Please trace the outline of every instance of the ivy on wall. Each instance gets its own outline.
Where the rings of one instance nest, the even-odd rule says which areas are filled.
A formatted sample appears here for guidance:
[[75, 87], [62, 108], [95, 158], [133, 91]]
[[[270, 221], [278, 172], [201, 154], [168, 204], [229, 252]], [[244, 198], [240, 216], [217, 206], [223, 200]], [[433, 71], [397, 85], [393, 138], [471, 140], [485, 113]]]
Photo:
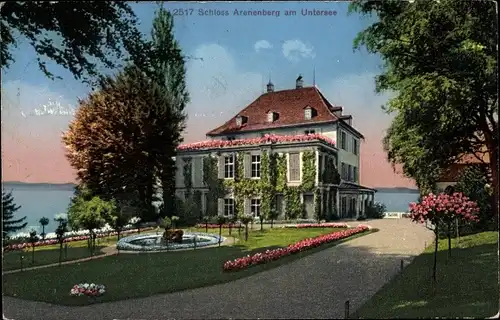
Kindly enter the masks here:
[[[223, 197], [225, 193], [225, 188], [223, 182], [223, 180], [218, 178], [218, 160], [211, 156], [207, 156], [203, 158], [203, 180], [204, 184], [207, 189], [206, 202], [206, 211], [209, 216], [217, 215], [218, 209], [218, 199]], [[201, 201], [200, 203], [200, 209], [201, 207]]]
[[287, 186], [287, 159], [286, 154], [272, 153], [262, 150], [261, 154], [260, 179], [253, 179], [245, 176], [244, 152], [237, 152], [235, 158], [235, 179], [218, 179], [217, 159], [206, 157], [203, 163], [204, 182], [208, 189], [207, 204], [208, 212], [212, 215], [217, 212], [217, 199], [223, 197], [227, 190], [232, 190], [235, 203], [235, 214], [240, 215], [244, 213], [244, 200], [253, 197], [261, 197], [261, 214], [267, 215], [272, 210], [276, 210], [276, 197], [278, 193], [284, 194], [285, 208], [285, 216], [288, 220], [306, 216], [305, 207], [301, 200], [301, 193], [313, 193], [315, 197], [315, 216], [326, 214], [321, 210], [322, 194], [316, 186], [316, 156], [314, 151], [303, 151], [302, 156], [302, 183], [297, 186]]
[[321, 177], [320, 176], [320, 181], [326, 184], [339, 184], [341, 180], [340, 175], [336, 167], [333, 157], [325, 157], [324, 166], [324, 170]]
[[186, 193], [189, 197], [191, 193], [192, 187], [192, 158], [190, 157], [186, 157], [182, 159], [184, 160], [183, 170], [184, 184], [186, 189]]

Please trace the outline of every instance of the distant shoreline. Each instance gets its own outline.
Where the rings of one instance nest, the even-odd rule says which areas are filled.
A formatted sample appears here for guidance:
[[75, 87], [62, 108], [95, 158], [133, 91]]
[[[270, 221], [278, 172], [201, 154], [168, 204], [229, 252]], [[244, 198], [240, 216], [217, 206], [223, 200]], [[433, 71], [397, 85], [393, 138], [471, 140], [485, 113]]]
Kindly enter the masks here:
[[[71, 183], [28, 183], [16, 181], [6, 181], [2, 183], [2, 187], [7, 190], [11, 188], [24, 189], [33, 189], [38, 188], [58, 190], [66, 190], [73, 191], [77, 184]], [[419, 190], [405, 187], [395, 187], [391, 188], [383, 187], [374, 187], [378, 192], [383, 193], [419, 193]]]

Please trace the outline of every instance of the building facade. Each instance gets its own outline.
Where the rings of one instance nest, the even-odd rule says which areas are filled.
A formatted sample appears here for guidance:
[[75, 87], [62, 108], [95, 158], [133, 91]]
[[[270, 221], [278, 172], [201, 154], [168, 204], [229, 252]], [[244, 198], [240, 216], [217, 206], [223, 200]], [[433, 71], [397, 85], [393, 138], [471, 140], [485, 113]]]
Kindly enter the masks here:
[[176, 158], [177, 173], [176, 178], [176, 194], [182, 199], [191, 199], [199, 203], [203, 215], [222, 215], [247, 214], [268, 216], [273, 211], [277, 219], [289, 219], [304, 218], [311, 219], [326, 218], [334, 214], [344, 218], [355, 218], [365, 213], [366, 207], [373, 202], [375, 189], [360, 186], [360, 143], [364, 137], [352, 125], [352, 116], [343, 114], [343, 107], [331, 105], [317, 87], [304, 87], [302, 77], [298, 76], [294, 89], [275, 91], [272, 83], [268, 83], [266, 92], [224, 124], [207, 133], [208, 140], [179, 146]]

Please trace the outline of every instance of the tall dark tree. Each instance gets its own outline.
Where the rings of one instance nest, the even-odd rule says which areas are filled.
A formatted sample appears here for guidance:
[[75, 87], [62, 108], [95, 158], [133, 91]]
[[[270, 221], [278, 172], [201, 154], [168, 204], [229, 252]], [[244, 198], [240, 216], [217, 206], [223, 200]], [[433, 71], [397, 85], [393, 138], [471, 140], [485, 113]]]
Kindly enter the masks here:
[[[394, 163], [402, 163], [406, 174], [413, 178], [424, 171], [426, 162], [436, 168], [445, 168], [459, 159], [465, 154], [488, 154], [496, 204], [499, 198], [498, 163], [499, 159], [497, 71], [498, 30], [495, 3], [486, 1], [422, 0], [412, 2], [395, 0], [379, 1], [358, 0], [351, 4], [351, 11], [377, 15], [378, 21], [359, 33], [354, 44], [356, 48], [363, 46], [370, 52], [378, 54], [383, 58], [385, 70], [376, 79], [377, 92], [391, 90], [397, 95], [388, 102], [387, 111], [397, 114], [386, 139], [389, 158]], [[402, 131], [411, 132], [411, 147], [406, 143], [398, 143], [403, 135]], [[424, 159], [416, 159], [420, 153]], [[420, 165], [422, 170], [415, 171]]]
[[186, 75], [185, 60], [178, 42], [175, 38], [173, 28], [174, 28], [173, 17], [166, 9], [160, 6], [153, 21], [152, 38], [148, 74], [158, 85], [165, 94], [167, 101], [163, 106], [170, 109], [162, 111], [165, 114], [172, 115], [170, 119], [164, 118], [162, 124], [165, 131], [164, 135], [170, 136], [168, 140], [164, 140], [161, 144], [157, 144], [152, 146], [155, 150], [156, 166], [162, 188], [163, 211], [162, 215], [173, 215], [175, 204], [175, 164], [172, 159], [175, 155], [176, 148], [183, 141], [182, 132], [185, 128], [185, 122], [187, 117], [185, 113], [185, 108], [189, 101], [189, 96], [186, 85]]
[[108, 201], [122, 194], [128, 194], [133, 198], [137, 197], [141, 203], [135, 207], [145, 209], [140, 215], [143, 221], [155, 221], [157, 217], [152, 202], [151, 189], [153, 185], [151, 179], [156, 174], [148, 171], [154, 169], [157, 160], [156, 156], [163, 145], [168, 143], [172, 136], [169, 123], [176, 117], [169, 105], [171, 101], [167, 93], [143, 71], [135, 66], [130, 66], [113, 78], [108, 78], [102, 82], [100, 90], [89, 95], [88, 99], [81, 101], [80, 106], [63, 139], [68, 151], [67, 156], [70, 163], [77, 170], [78, 178], [94, 195]]
[[[137, 28], [137, 18], [127, 2], [117, 1], [74, 1], [70, 2], [60, 1], [14, 1], [2, 3], [1, 9], [1, 43], [0, 48], [1, 58], [0, 63], [2, 70], [10, 65], [15, 60], [10, 50], [17, 45], [18, 39], [23, 38], [33, 47], [38, 56], [37, 60], [40, 69], [50, 78], [55, 78], [54, 74], [48, 69], [43, 57], [53, 61], [70, 71], [76, 79], [93, 80], [100, 75], [99, 66], [110, 68], [120, 67], [118, 61], [122, 62], [128, 52], [130, 58], [137, 58], [144, 49], [141, 35]], [[143, 59], [134, 59], [139, 64]]]
[[7, 192], [4, 190], [2, 190], [2, 238], [6, 239], [9, 233], [13, 233], [20, 230], [24, 229], [27, 225], [26, 216], [15, 220], [15, 213], [22, 207], [16, 205], [13, 197], [11, 192]]

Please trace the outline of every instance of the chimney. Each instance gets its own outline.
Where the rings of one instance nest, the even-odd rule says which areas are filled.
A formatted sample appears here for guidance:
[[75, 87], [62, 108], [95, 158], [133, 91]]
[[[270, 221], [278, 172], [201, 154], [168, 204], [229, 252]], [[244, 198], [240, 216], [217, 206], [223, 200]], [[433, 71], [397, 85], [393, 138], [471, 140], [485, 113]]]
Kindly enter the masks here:
[[300, 74], [296, 80], [296, 89], [303, 88], [303, 79], [302, 75], [301, 76]]
[[267, 85], [267, 90], [268, 94], [270, 92], [274, 92], [274, 85], [270, 80], [269, 83]]

